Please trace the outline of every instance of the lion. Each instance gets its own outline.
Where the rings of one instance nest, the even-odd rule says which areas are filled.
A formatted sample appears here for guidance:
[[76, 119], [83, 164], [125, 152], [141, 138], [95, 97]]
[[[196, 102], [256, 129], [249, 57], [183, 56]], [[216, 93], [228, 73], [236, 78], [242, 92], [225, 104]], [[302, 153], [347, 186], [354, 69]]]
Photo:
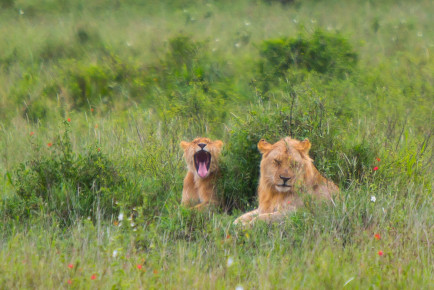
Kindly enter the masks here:
[[181, 204], [188, 207], [193, 207], [196, 209], [200, 210], [211, 205], [218, 205], [219, 203], [215, 191], [216, 180], [219, 174], [219, 170], [218, 159], [223, 145], [223, 141], [217, 140], [213, 141], [207, 138], [199, 137], [190, 142], [182, 141], [180, 144], [184, 151], [184, 157], [187, 164], [188, 171], [185, 177], [183, 187]]
[[243, 215], [236, 219], [234, 223], [244, 225], [253, 223], [257, 220], [263, 220], [269, 222], [281, 220], [286, 214], [296, 211], [298, 208], [303, 206], [303, 193], [309, 194], [316, 198], [327, 200], [333, 202], [333, 196], [339, 193], [339, 188], [331, 181], [323, 177], [315, 167], [312, 160], [309, 156], [309, 151], [311, 147], [311, 142], [307, 139], [301, 141], [287, 137], [271, 145], [263, 139], [258, 142], [258, 148], [262, 155], [260, 167], [260, 179], [258, 189], [259, 208]]

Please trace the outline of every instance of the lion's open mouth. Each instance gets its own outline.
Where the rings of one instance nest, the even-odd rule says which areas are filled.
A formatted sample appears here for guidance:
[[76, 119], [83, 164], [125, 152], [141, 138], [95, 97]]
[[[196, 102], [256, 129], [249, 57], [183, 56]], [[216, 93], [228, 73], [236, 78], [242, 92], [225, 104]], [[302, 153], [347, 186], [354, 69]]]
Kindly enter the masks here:
[[197, 172], [199, 176], [203, 178], [207, 176], [210, 167], [211, 161], [211, 154], [205, 150], [201, 150], [194, 154], [194, 160]]

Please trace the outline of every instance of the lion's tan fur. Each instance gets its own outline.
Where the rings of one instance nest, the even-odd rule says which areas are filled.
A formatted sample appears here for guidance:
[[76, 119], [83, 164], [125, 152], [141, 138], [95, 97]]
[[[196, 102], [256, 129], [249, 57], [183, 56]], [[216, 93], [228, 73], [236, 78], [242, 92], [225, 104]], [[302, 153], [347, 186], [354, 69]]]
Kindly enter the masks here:
[[[211, 204], [217, 205], [219, 203], [215, 191], [215, 183], [219, 173], [218, 159], [223, 145], [223, 141], [217, 140], [213, 141], [207, 138], [200, 137], [195, 139], [191, 142], [182, 141], [180, 144], [184, 151], [184, 157], [187, 164], [188, 171], [184, 179], [181, 204], [185, 206], [193, 206], [197, 209], [201, 209]], [[209, 168], [208, 174], [205, 178], [198, 175], [194, 160], [194, 154], [202, 149], [198, 144], [207, 144], [203, 149], [211, 154], [211, 162]]]
[[[260, 168], [260, 179], [258, 189], [259, 208], [255, 210], [245, 214], [238, 218], [234, 223], [241, 223], [245, 224], [259, 219], [269, 221], [279, 220], [287, 213], [295, 210], [303, 205], [303, 194], [309, 194], [316, 198], [328, 200], [332, 200], [334, 194], [339, 192], [338, 187], [332, 182], [323, 177], [315, 167], [308, 153], [311, 146], [309, 140], [300, 141], [286, 137], [272, 145], [264, 140], [259, 141], [258, 148], [262, 154], [262, 158]], [[282, 177], [288, 180], [283, 181]]]

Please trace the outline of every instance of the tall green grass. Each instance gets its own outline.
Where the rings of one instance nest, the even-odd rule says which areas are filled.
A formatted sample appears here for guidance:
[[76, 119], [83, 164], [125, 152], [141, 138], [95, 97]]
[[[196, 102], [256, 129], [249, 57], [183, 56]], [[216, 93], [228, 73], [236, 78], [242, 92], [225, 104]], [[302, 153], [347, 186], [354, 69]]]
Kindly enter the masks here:
[[[432, 109], [434, 105], [432, 7], [430, 1], [231, 1], [96, 1], [2, 0], [0, 8], [0, 288], [236, 288], [394, 288], [429, 289], [433, 282], [433, 192]], [[255, 146], [261, 137], [273, 142], [287, 135], [312, 140], [311, 155], [318, 170], [338, 184], [343, 197], [333, 206], [307, 202], [305, 208], [275, 225], [259, 223], [254, 228], [239, 229], [231, 224], [240, 213], [255, 207], [260, 155]], [[223, 139], [222, 178], [217, 186], [225, 204], [221, 211], [200, 213], [180, 207], [182, 183], [186, 170], [179, 143], [202, 135]]]

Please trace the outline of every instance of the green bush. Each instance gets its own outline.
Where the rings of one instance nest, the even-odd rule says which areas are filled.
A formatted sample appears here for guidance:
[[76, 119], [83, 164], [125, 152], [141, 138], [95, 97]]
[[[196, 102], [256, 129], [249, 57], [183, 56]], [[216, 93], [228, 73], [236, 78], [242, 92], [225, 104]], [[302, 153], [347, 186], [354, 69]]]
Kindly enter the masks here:
[[28, 162], [22, 163], [16, 168], [12, 182], [16, 190], [17, 195], [23, 202], [15, 201], [11, 206], [19, 204], [24, 205], [26, 214], [42, 212], [53, 216], [64, 224], [70, 224], [74, 219], [84, 217], [98, 218], [112, 215], [116, 210], [116, 201], [122, 201], [124, 196], [118, 189], [121, 185], [125, 186], [126, 182], [113, 163], [95, 146], [90, 147], [85, 154], [77, 154], [73, 152], [69, 136], [69, 125], [65, 120], [65, 133], [59, 137], [49, 149], [50, 152]]
[[283, 38], [264, 41], [261, 46], [260, 53], [263, 59], [260, 63], [260, 71], [263, 79], [267, 81], [271, 81], [277, 78], [285, 76], [289, 69], [305, 69], [309, 71], [315, 71], [324, 74], [328, 74], [341, 77], [353, 70], [357, 63], [357, 55], [348, 40], [339, 34], [328, 33], [318, 29], [312, 35], [300, 34], [294, 38]]
[[50, 101], [43, 98], [38, 98], [36, 99], [31, 101], [25, 106], [23, 114], [26, 117], [31, 121], [35, 123], [46, 118], [49, 113], [49, 108], [47, 104]]
[[226, 82], [231, 81], [230, 74], [226, 65], [218, 61], [217, 55], [210, 56], [208, 49], [208, 43], [205, 41], [198, 41], [194, 40], [189, 36], [183, 35], [179, 35], [168, 40], [168, 50], [164, 58], [160, 60], [160, 66], [156, 65], [157, 73], [159, 70], [160, 77], [166, 84], [159, 83], [163, 88], [171, 88], [170, 85], [176, 85], [173, 87], [178, 87], [181, 85], [187, 85], [191, 83], [205, 83], [204, 90], [214, 83], [222, 81]]
[[[346, 187], [352, 182], [361, 180], [369, 176], [372, 171], [371, 166], [375, 159], [375, 149], [372, 143], [363, 140], [359, 141], [341, 138], [339, 134], [341, 127], [335, 119], [333, 110], [326, 110], [323, 105], [317, 102], [311, 102], [309, 107], [261, 105], [254, 107], [245, 118], [235, 118], [229, 138], [224, 147], [221, 163], [222, 177], [219, 182], [218, 187], [224, 203], [225, 210], [239, 209], [244, 210], [251, 207], [256, 200], [256, 193], [259, 177], [259, 167], [261, 156], [257, 148], [257, 143], [263, 138], [273, 143], [286, 136], [290, 136], [299, 140], [309, 138], [312, 144], [310, 155], [314, 160], [314, 164], [323, 175], [333, 180], [339, 185]], [[334, 122], [334, 127], [326, 129], [324, 124]]]
[[9, 8], [10, 8], [14, 7], [15, 3], [15, 0], [0, 0], [0, 7], [4, 9]]
[[158, 105], [153, 104], [163, 115], [170, 117], [182, 117], [189, 121], [194, 121], [205, 124], [212, 124], [215, 131], [219, 130], [227, 115], [227, 108], [228, 102], [234, 102], [235, 94], [231, 85], [233, 81], [230, 77], [230, 73], [225, 65], [218, 62], [218, 60], [210, 58], [207, 51], [207, 46], [205, 42], [195, 41], [188, 36], [182, 35], [169, 39], [169, 47], [164, 59], [160, 60], [160, 64], [155, 64], [154, 71], [158, 95]]
[[115, 73], [111, 68], [106, 65], [91, 64], [91, 65], [80, 64], [70, 65], [70, 67], [65, 80], [67, 83], [75, 108], [81, 108], [86, 106], [99, 104], [100, 102], [109, 103], [113, 100], [113, 86], [115, 77]]

